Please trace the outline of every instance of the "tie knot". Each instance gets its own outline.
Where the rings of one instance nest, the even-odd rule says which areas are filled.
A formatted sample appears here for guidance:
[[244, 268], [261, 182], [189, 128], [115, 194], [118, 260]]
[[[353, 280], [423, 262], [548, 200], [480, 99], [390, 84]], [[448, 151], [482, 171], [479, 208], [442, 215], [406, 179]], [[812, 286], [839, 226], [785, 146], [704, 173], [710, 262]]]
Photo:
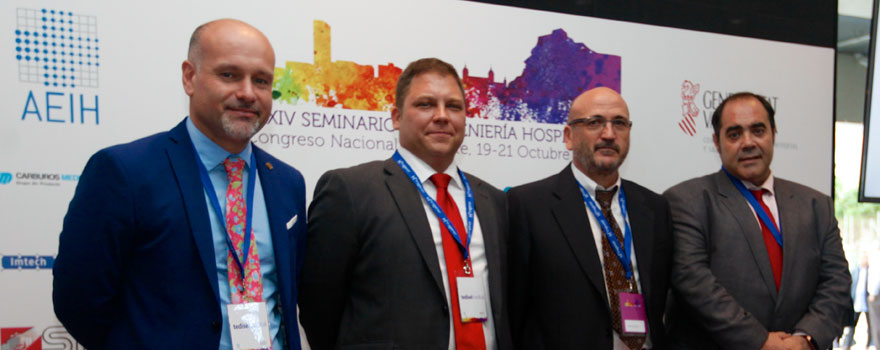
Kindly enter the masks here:
[[608, 190], [604, 190], [596, 189], [596, 199], [599, 204], [602, 208], [610, 208], [613, 197], [617, 190], [617, 186], [616, 186]]
[[750, 190], [750, 192], [754, 195], [756, 199], [761, 200], [763, 195], [764, 189], [759, 189], [755, 190]]
[[451, 176], [447, 174], [441, 173], [436, 173], [429, 178], [432, 183], [439, 189], [445, 189], [449, 186], [448, 185], [451, 180]]
[[228, 156], [223, 162], [224, 167], [228, 175], [235, 174], [240, 174], [243, 172], [244, 160], [237, 156]]

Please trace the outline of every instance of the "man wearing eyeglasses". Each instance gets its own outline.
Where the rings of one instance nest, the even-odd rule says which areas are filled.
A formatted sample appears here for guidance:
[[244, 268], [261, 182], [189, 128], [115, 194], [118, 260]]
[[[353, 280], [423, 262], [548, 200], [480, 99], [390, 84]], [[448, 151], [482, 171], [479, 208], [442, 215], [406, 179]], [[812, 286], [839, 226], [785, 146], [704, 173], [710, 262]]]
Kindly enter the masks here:
[[573, 151], [573, 162], [559, 173], [542, 180], [511, 189], [508, 196], [510, 227], [510, 273], [511, 325], [517, 349], [665, 349], [665, 332], [662, 319], [666, 301], [671, 251], [671, 224], [667, 202], [659, 195], [633, 182], [621, 179], [618, 169], [628, 153], [631, 123], [627, 105], [620, 95], [612, 89], [601, 87], [584, 92], [573, 101], [564, 131], [566, 147]]
[[667, 190], [663, 195], [669, 200], [674, 228], [674, 247], [671, 284], [674, 292], [674, 301], [667, 320], [674, 349], [827, 349], [841, 332], [844, 311], [852, 306], [849, 295], [851, 281], [831, 200], [828, 196], [805, 186], [776, 177], [770, 170], [776, 131], [773, 106], [763, 97], [746, 91], [728, 96], [712, 115], [713, 139], [723, 167], [717, 172], [686, 181]]

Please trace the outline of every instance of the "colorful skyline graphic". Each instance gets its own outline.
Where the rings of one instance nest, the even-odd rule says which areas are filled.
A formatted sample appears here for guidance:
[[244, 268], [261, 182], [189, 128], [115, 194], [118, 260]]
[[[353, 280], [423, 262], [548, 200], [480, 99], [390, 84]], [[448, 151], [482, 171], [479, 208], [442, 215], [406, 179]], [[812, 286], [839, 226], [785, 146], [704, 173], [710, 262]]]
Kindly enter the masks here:
[[[523, 72], [511, 81], [495, 82], [494, 72], [490, 69], [486, 77], [472, 76], [466, 66], [462, 69], [461, 74], [468, 102], [468, 116], [475, 118], [560, 124], [565, 122], [572, 100], [582, 92], [595, 87], [604, 86], [621, 92], [621, 57], [591, 51], [585, 44], [574, 42], [563, 29], [556, 29], [550, 34], [539, 37], [537, 43], [526, 60]], [[287, 61], [284, 67], [276, 67], [272, 98], [290, 104], [297, 104], [301, 101], [322, 107], [377, 111], [390, 111], [394, 101], [394, 87], [403, 69], [390, 63], [376, 67], [348, 61], [331, 61], [331, 37], [329, 24], [315, 19], [314, 24], [314, 63]]]

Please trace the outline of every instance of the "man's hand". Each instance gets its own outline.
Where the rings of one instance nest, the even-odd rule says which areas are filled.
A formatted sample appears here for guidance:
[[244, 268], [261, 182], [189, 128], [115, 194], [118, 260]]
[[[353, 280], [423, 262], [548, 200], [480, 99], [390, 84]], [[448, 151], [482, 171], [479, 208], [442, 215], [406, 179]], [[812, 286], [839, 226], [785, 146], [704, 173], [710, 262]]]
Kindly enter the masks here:
[[867, 297], [869, 302], [874, 302], [876, 299], [876, 295], [871, 295]]
[[798, 335], [799, 336], [791, 336], [787, 338], [783, 339], [783, 344], [784, 343], [787, 349], [796, 350], [809, 350], [812, 348], [809, 343], [806, 339], [806, 337]]
[[[788, 350], [787, 344], [785, 343], [785, 339], [791, 338], [790, 334], [783, 332], [770, 332], [767, 339], [763, 345], [762, 344], [761, 350]], [[802, 338], [801, 336], [797, 338]]]

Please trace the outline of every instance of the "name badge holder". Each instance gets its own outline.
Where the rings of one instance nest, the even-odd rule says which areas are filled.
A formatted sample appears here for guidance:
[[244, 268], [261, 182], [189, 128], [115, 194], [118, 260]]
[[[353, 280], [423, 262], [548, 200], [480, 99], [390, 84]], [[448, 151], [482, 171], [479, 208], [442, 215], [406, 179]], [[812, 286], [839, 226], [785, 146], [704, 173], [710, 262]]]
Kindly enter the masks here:
[[605, 237], [624, 269], [629, 289], [608, 291], [617, 295], [621, 313], [621, 319], [622, 335], [645, 335], [647, 331], [647, 319], [644, 298], [642, 294], [636, 292], [631, 262], [632, 246], [632, 234], [628, 219], [625, 194], [622, 185], [618, 192], [618, 198], [624, 223], [624, 241], [623, 246], [614, 234], [609, 222], [585, 188], [578, 182], [579, 189], [585, 203], [601, 227]]
[[[257, 349], [271, 349], [271, 339], [269, 335], [269, 328], [267, 306], [265, 301], [260, 301], [226, 305], [231, 338], [234, 350]], [[239, 269], [242, 280], [241, 287], [237, 292], [244, 295], [244, 299], [248, 299], [244, 289], [247, 275], [244, 268], [246, 262], [253, 233], [251, 232], [256, 171], [255, 155], [251, 153], [247, 187], [246, 210], [246, 219], [243, 243], [243, 258], [237, 254], [227, 232], [225, 236], [228, 251], [232, 253], [235, 262]], [[200, 159], [197, 151], [193, 147], [197, 160], [201, 182], [221, 225], [225, 229], [226, 225], [224, 212], [221, 207], [212, 182], [205, 166]]]
[[435, 200], [428, 195], [421, 181], [403, 157], [396, 151], [392, 158], [398, 164], [405, 174], [415, 186], [429, 205], [432, 211], [445, 227], [455, 241], [464, 258], [462, 272], [455, 272], [460, 314], [463, 323], [474, 322], [485, 322], [488, 318], [488, 309], [486, 303], [486, 295], [482, 278], [474, 275], [469, 254], [469, 244], [472, 238], [474, 221], [474, 195], [465, 174], [458, 168], [458, 174], [463, 184], [465, 195], [467, 223], [466, 232], [467, 242], [462, 242], [461, 237], [449, 218], [443, 211]]

